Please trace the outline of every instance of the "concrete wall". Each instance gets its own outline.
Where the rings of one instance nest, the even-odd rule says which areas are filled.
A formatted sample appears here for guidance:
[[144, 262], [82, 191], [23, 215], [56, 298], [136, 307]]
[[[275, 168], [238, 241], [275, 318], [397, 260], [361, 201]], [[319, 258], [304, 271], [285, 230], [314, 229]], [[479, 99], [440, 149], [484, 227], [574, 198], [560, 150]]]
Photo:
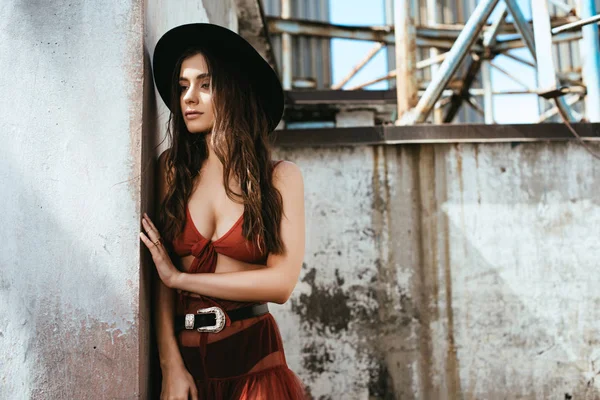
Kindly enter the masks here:
[[[278, 150], [278, 156], [299, 163], [306, 177], [307, 251], [301, 280], [291, 300], [284, 306], [272, 306], [284, 338], [289, 364], [303, 378], [315, 399], [576, 398], [598, 398], [600, 295], [598, 289], [599, 164], [575, 143], [532, 144], [434, 145]], [[163, 136], [166, 112], [152, 85], [149, 62], [157, 38], [170, 27], [192, 21], [209, 21], [236, 28], [232, 1], [138, 2], [30, 1], [4, 0], [0, 6], [0, 182], [2, 211], [0, 265], [0, 399], [148, 398], [150, 332], [148, 309], [150, 261], [138, 238], [140, 212], [152, 209], [152, 161], [158, 151], [154, 147]]]
[[277, 157], [295, 161], [303, 170], [306, 188], [307, 252], [300, 282], [291, 300], [274, 311], [280, 325], [290, 365], [309, 386], [314, 399], [493, 399], [516, 398], [539, 399], [600, 399], [600, 293], [597, 288], [600, 281], [598, 235], [600, 231], [600, 163], [575, 143], [530, 143], [526, 144], [465, 144], [287, 149], [279, 149]]
[[145, 1], [95, 2], [71, 0], [50, 2], [5, 0], [0, 5], [0, 179], [2, 211], [0, 265], [0, 399], [150, 398], [150, 387], [152, 331], [150, 327], [149, 300], [151, 260], [139, 238], [141, 211], [152, 212], [155, 145], [164, 134], [165, 109], [155, 92], [150, 69], [150, 55], [159, 36], [174, 25], [190, 22], [213, 22], [235, 28], [237, 23], [232, 1]]
[[2, 213], [0, 228], [0, 399], [101, 399], [146, 397], [145, 344], [147, 340], [139, 299], [143, 286], [140, 274], [139, 216], [141, 207], [140, 154], [141, 148], [143, 11], [139, 1], [38, 1], [4, 0], [0, 4], [0, 198]]

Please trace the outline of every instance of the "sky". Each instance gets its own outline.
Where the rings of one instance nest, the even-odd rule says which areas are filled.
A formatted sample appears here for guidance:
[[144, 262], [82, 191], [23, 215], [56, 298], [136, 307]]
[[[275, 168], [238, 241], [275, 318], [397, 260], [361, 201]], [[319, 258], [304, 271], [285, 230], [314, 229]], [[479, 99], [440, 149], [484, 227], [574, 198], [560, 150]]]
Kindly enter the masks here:
[[[373, 26], [374, 25], [385, 25], [384, 0], [330, 0], [330, 19], [332, 24]], [[537, 102], [537, 95], [494, 95], [494, 115], [497, 123], [536, 123], [539, 116]], [[374, 42], [359, 41], [343, 39], [332, 39], [331, 45], [333, 82], [337, 83], [362, 59], [373, 46]], [[386, 50], [382, 49], [355, 77], [346, 84], [346, 88], [387, 74], [387, 57]], [[531, 89], [535, 89], [535, 70], [505, 56], [499, 56], [494, 59], [494, 63], [516, 75], [523, 82], [528, 84]], [[494, 91], [520, 90], [524, 88], [493, 68], [492, 73], [492, 85]], [[532, 60], [528, 50], [524, 49], [513, 50], [514, 54], [526, 59]], [[519, 0], [523, 12], [526, 18], [530, 18], [530, 9], [525, 0]], [[387, 82], [381, 82], [368, 87], [368, 89], [388, 89]], [[494, 12], [490, 18], [494, 18]]]

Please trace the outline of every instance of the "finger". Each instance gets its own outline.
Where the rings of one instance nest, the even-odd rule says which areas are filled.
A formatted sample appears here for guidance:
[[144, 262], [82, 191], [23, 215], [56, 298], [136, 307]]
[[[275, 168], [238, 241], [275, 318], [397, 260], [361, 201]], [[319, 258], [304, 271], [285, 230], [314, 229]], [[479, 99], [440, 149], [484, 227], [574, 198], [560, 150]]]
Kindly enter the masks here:
[[157, 246], [142, 232], [140, 232], [140, 237], [145, 245], [147, 246], [150, 251], [153, 255], [154, 257], [154, 252], [158, 251], [157, 250]]
[[190, 389], [191, 396], [192, 400], [198, 400], [198, 392], [195, 386], [192, 386]]
[[156, 242], [157, 241], [159, 237], [158, 232], [152, 229], [148, 222], [144, 219], [142, 219], [142, 224], [144, 228], [148, 234], [148, 236], [152, 242]]
[[157, 232], [158, 232], [158, 230], [154, 224], [153, 223], [149, 216], [145, 213], [144, 214], [144, 215], [146, 219], [149, 223], [152, 228]]

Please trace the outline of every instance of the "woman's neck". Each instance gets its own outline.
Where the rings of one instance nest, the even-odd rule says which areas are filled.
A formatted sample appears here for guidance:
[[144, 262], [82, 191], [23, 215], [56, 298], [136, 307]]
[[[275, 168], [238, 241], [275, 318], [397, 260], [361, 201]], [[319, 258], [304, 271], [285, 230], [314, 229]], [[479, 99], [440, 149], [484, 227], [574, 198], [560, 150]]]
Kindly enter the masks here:
[[207, 134], [206, 136], [206, 140], [208, 151], [208, 156], [206, 160], [206, 164], [210, 166], [211, 168], [216, 167], [222, 169], [222, 164], [221, 162], [216, 155], [211, 145], [211, 138], [212, 134]]

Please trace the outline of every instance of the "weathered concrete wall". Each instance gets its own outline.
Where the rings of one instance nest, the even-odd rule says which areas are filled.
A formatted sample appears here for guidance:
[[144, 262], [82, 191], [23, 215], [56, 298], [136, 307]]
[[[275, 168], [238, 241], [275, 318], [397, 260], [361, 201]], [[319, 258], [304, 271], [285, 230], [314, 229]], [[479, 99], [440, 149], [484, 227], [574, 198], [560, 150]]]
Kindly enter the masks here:
[[279, 149], [277, 156], [296, 162], [303, 170], [306, 188], [307, 252], [300, 282], [290, 302], [275, 309], [291, 367], [308, 383], [314, 399], [483, 399], [523, 398], [532, 399], [600, 399], [600, 293], [597, 289], [600, 281], [598, 236], [600, 232], [600, 163], [575, 143], [530, 143], [517, 145], [497, 144], [418, 145], [319, 149]]
[[38, 1], [4, 0], [0, 4], [0, 197], [2, 213], [0, 231], [0, 399], [81, 399], [146, 398], [145, 321], [140, 311], [140, 242], [138, 237], [141, 193], [140, 170], [143, 58], [143, 12], [140, 1]]

